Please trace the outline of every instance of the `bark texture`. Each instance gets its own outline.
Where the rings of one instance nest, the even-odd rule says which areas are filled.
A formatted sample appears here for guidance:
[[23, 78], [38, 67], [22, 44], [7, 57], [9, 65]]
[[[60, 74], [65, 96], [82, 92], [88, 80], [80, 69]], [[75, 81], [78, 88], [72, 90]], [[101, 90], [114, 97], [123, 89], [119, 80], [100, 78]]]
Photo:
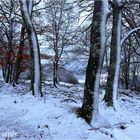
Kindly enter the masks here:
[[[106, 103], [108, 106], [112, 106], [114, 105], [113, 100], [113, 91], [115, 90], [113, 86], [114, 86], [115, 77], [115, 73], [117, 65], [117, 61], [120, 61], [118, 60], [117, 60], [118, 44], [118, 29], [121, 28], [119, 24], [119, 20], [122, 8], [123, 8], [123, 5], [119, 2], [117, 1], [119, 0], [114, 0], [112, 4], [113, 12], [113, 19], [112, 36], [111, 40], [110, 55], [110, 60], [109, 71], [108, 76], [106, 89], [106, 93], [104, 97], [104, 99]], [[115, 81], [118, 82], [120, 81]]]
[[101, 32], [100, 27], [101, 23], [102, 5], [102, 1], [97, 1], [99, 0], [95, 1], [95, 5], [93, 14], [91, 30], [90, 41], [90, 53], [89, 57], [88, 64], [86, 71], [86, 76], [84, 90], [84, 95], [82, 108], [80, 112], [80, 115], [89, 123], [91, 122], [93, 110], [94, 110], [93, 103], [94, 90], [96, 77], [97, 71], [98, 70], [99, 54], [101, 46]]
[[42, 91], [41, 78], [42, 80], [41, 73], [41, 69], [40, 52], [39, 45], [36, 31], [34, 26], [32, 22], [31, 15], [32, 15], [31, 12], [32, 8], [31, 3], [32, 5], [32, 0], [24, 1], [26, 0], [18, 0], [20, 1], [22, 17], [24, 25], [26, 29], [28, 35], [28, 39], [31, 47], [32, 66], [32, 70], [31, 74], [32, 72], [31, 81], [31, 87], [33, 95], [37, 96], [41, 95], [42, 97]]

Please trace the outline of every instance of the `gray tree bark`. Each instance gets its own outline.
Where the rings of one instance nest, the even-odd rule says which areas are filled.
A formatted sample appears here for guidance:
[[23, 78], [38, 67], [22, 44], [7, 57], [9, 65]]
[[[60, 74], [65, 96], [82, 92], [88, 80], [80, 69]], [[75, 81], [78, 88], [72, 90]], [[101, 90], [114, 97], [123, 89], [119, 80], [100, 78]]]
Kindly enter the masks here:
[[[104, 99], [107, 105], [110, 106], [114, 106], [113, 96], [113, 92], [116, 90], [118, 90], [119, 77], [118, 76], [120, 75], [116, 75], [116, 77], [115, 77], [115, 73], [117, 69], [118, 66], [116, 66], [121, 64], [119, 63], [120, 64], [116, 63], [121, 60], [118, 60], [118, 54], [120, 54], [121, 53], [119, 48], [121, 44], [120, 40], [120, 36], [119, 32], [121, 27], [120, 26], [120, 17], [121, 11], [123, 7], [123, 5], [119, 2], [117, 1], [119, 0], [114, 0], [112, 4], [113, 12], [113, 21], [112, 34], [110, 51], [110, 60], [109, 71], [108, 76], [106, 89], [106, 93], [104, 97]], [[117, 84], [116, 88], [115, 86], [114, 88], [114, 84]], [[116, 82], [115, 79], [116, 78], [117, 78]], [[119, 59], [121, 59], [120, 57]]]
[[87, 69], [86, 70], [86, 77], [84, 89], [84, 93], [83, 104], [81, 109], [79, 113], [88, 123], [92, 123], [91, 122], [96, 115], [98, 115], [99, 111], [98, 95], [99, 89], [100, 80], [101, 70], [103, 62], [103, 58], [105, 50], [105, 32], [106, 18], [107, 16], [104, 10], [104, 7], [105, 1], [101, 0], [96, 0], [94, 4], [94, 8], [92, 22], [91, 30], [90, 43], [90, 52]]
[[32, 70], [31, 83], [31, 87], [33, 95], [37, 96], [41, 95], [42, 96], [41, 73], [41, 66], [40, 53], [38, 40], [35, 28], [34, 28], [31, 17], [31, 13], [33, 1], [31, 0], [25, 1], [27, 0], [19, 0], [21, 8], [22, 17], [24, 25], [27, 31], [28, 37], [29, 42], [31, 47], [32, 66]]

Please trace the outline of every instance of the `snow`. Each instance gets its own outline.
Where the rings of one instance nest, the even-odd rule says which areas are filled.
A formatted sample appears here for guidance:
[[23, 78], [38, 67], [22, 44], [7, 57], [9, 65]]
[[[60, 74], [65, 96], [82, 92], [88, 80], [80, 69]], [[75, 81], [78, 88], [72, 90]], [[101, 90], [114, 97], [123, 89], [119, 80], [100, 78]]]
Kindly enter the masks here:
[[[112, 130], [114, 131], [114, 134], [115, 138], [119, 139], [120, 140], [132, 140], [127, 136], [122, 133], [122, 132], [117, 129]], [[121, 137], [120, 138], [120, 136], [121, 136]]]
[[29, 25], [31, 26], [29, 27], [32, 27], [32, 23], [30, 19], [29, 12], [27, 6], [27, 4], [25, 0], [20, 0], [21, 6], [23, 10], [26, 17], [26, 21], [27, 20]]
[[[37, 98], [33, 97], [29, 91], [30, 87], [29, 83], [24, 83], [17, 86], [19, 87], [13, 87], [8, 84], [4, 84], [0, 76], [0, 140], [10, 137], [16, 140], [27, 140], [25, 139], [38, 140], [86, 140], [140, 140], [139, 129], [140, 131], [140, 94], [136, 95], [134, 92], [128, 91], [129, 96], [123, 94], [119, 94], [118, 100], [118, 104], [114, 104], [116, 106], [120, 105], [120, 109], [116, 112], [111, 108], [106, 107], [102, 100], [104, 95], [104, 91], [101, 91], [99, 104], [95, 104], [100, 107], [99, 113], [94, 119], [91, 126], [87, 124], [84, 120], [76, 115], [76, 109], [81, 107], [83, 94], [83, 85], [73, 85], [62, 83], [61, 82], [57, 89], [53, 87], [51, 82], [44, 82], [43, 87], [44, 98]], [[105, 38], [105, 32], [104, 28], [105, 24], [105, 16], [107, 14], [108, 10], [107, 0], [102, 0], [104, 4], [104, 9], [103, 19], [101, 27], [102, 39], [101, 38], [102, 46], [104, 48]], [[80, 61], [72, 61], [69, 66], [67, 66], [70, 71], [70, 67], [72, 72], [78, 67], [78, 71], [83, 68], [86, 64], [84, 59]], [[100, 77], [100, 71], [98, 71], [96, 83], [96, 87], [95, 91], [99, 93], [98, 87], [100, 79], [105, 79]], [[122, 40], [121, 45], [131, 33], [139, 29], [139, 27], [130, 31]], [[80, 83], [84, 83], [84, 76], [78, 74]], [[38, 45], [35, 41], [35, 34], [32, 35], [34, 46]], [[35, 79], [39, 79], [39, 74], [36, 70]], [[114, 84], [114, 88], [118, 91], [118, 85]], [[39, 67], [39, 63], [36, 63], [36, 67], [40, 68]], [[102, 49], [100, 54], [104, 53], [104, 49]], [[117, 41], [120, 47], [120, 40]], [[36, 58], [35, 62], [38, 62], [37, 56]], [[48, 54], [52, 54], [52, 52], [48, 52]], [[23, 4], [26, 1], [22, 0]], [[35, 50], [36, 54], [37, 55], [37, 50]], [[44, 60], [41, 62], [46, 63]], [[1, 69], [0, 71], [1, 75], [2, 75]], [[35, 91], [39, 90], [35, 88]], [[120, 92], [126, 92], [125, 90]], [[116, 72], [118, 75], [119, 71]], [[32, 0], [29, 1], [32, 3]], [[103, 75], [104, 77], [107, 75]], [[45, 47], [42, 50], [47, 46], [43, 46]]]
[[129, 36], [130, 35], [135, 32], [135, 31], [140, 30], [140, 27], [137, 27], [133, 29], [128, 32], [121, 41], [121, 44], [122, 46], [125, 41]]
[[[131, 93], [131, 91], [128, 91], [129, 96], [122, 93], [126, 91], [121, 91], [118, 101], [123, 111], [124, 112], [116, 112], [111, 108], [106, 107], [102, 100], [105, 92], [101, 90], [100, 101], [100, 116], [103, 116], [104, 119], [100, 118], [99, 119], [101, 123], [96, 122], [95, 126], [96, 125], [102, 125], [102, 127], [97, 126], [97, 129], [94, 129], [89, 125], [81, 118], [77, 117], [76, 112], [75, 114], [77, 108], [81, 107], [83, 94], [83, 86], [79, 85], [61, 84], [58, 88], [54, 88], [52, 83], [47, 82], [47, 84], [43, 84], [43, 88], [44, 98], [35, 98], [29, 91], [30, 85], [27, 83], [20, 84], [18, 87], [13, 87], [7, 84], [5, 86], [4, 82], [0, 81], [0, 140], [4, 140], [4, 137], [9, 136], [14, 138], [14, 140], [23, 140], [27, 139], [31, 140], [35, 139], [56, 140], [83, 140], [81, 139], [88, 140], [139, 140], [140, 138], [139, 132], [140, 126], [140, 122], [139, 118], [140, 114], [140, 94]], [[103, 121], [108, 119], [109, 127], [105, 127], [107, 123]], [[122, 126], [126, 129], [121, 129]]]
[[31, 0], [29, 0], [29, 6], [28, 7], [30, 16], [32, 13], [33, 5], [33, 1]]

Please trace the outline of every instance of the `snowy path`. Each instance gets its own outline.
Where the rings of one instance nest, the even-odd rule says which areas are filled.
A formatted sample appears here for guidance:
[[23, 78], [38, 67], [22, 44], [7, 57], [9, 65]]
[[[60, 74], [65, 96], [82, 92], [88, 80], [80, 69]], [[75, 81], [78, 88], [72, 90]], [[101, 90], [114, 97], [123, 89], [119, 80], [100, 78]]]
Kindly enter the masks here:
[[[10, 135], [11, 135], [11, 139], [12, 137], [16, 137], [18, 139], [38, 139], [43, 138], [46, 134], [48, 135], [44, 137], [50, 139], [49, 132], [49, 130], [46, 131], [48, 131], [45, 135], [44, 132], [43, 133], [44, 129], [43, 127], [43, 131], [41, 130], [42, 128], [38, 128], [38, 127], [39, 126], [35, 125], [34, 126], [29, 122], [33, 120], [22, 120], [22, 117], [29, 113], [28, 112], [27, 104], [19, 104], [19, 100], [17, 103], [17, 97], [16, 99], [12, 97], [9, 95], [3, 95], [2, 102], [0, 104], [1, 108], [0, 109], [0, 132], [2, 137], [6, 137]], [[46, 129], [48, 129], [47, 127]], [[3, 106], [5, 107], [2, 107]]]
[[[22, 140], [66, 140], [115, 140], [116, 139], [110, 137], [111, 136], [106, 135], [99, 131], [92, 130], [90, 126], [86, 124], [84, 120], [80, 118], [78, 118], [74, 112], [74, 108], [81, 107], [81, 94], [83, 89], [80, 87], [73, 87], [63, 86], [59, 89], [53, 88], [50, 86], [45, 87], [44, 91], [46, 94], [45, 100], [43, 99], [37, 99], [30, 95], [31, 93], [24, 95], [27, 90], [22, 87], [18, 88], [18, 89], [7, 86], [2, 86], [0, 89], [1, 94], [0, 97], [0, 133], [1, 135], [0, 140], [3, 140], [6, 135], [10, 135], [15, 138], [13, 139]], [[126, 102], [120, 100], [121, 105], [126, 112], [127, 113], [123, 116], [118, 113], [114, 113], [111, 109], [105, 109], [102, 105], [101, 109], [101, 113], [104, 114], [104, 117], [109, 120], [114, 129], [104, 129], [114, 135], [117, 140], [140, 140], [139, 132], [140, 126], [139, 116], [140, 114], [140, 100], [135, 98], [132, 99], [128, 97], [126, 98]], [[123, 130], [119, 128], [121, 125], [127, 128]], [[130, 104], [127, 100], [131, 100]], [[19, 93], [19, 95], [16, 94]]]

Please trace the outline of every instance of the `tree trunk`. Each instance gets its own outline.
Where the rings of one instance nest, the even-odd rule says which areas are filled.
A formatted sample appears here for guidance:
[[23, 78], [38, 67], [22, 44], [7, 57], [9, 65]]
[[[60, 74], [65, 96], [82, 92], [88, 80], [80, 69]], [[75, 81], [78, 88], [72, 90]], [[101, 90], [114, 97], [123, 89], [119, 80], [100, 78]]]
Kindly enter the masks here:
[[94, 4], [94, 10], [93, 14], [91, 30], [90, 43], [90, 52], [87, 69], [86, 70], [86, 77], [84, 89], [84, 95], [82, 108], [80, 112], [80, 115], [89, 123], [94, 119], [92, 118], [96, 118], [97, 115], [98, 117], [99, 109], [98, 96], [100, 80], [101, 70], [103, 62], [103, 58], [105, 50], [105, 29], [107, 14], [108, 14], [107, 11], [103, 11], [105, 10], [105, 5], [106, 5], [109, 3], [105, 0], [100, 0], [102, 1], [96, 0]]
[[121, 57], [120, 56], [121, 50], [120, 37], [121, 21], [121, 12], [122, 6], [120, 2], [117, 2], [120, 0], [114, 0], [113, 3], [113, 20], [112, 35], [110, 51], [111, 51], [110, 58], [110, 63], [108, 76], [106, 89], [106, 93], [104, 97], [104, 99], [107, 105], [110, 106], [114, 106], [116, 102], [116, 98], [118, 91], [119, 75], [120, 65], [120, 61]]
[[32, 65], [32, 73], [31, 86], [33, 95], [37, 96], [41, 95], [42, 97], [42, 93], [41, 78], [41, 68], [40, 53], [38, 40], [35, 28], [34, 28], [31, 18], [31, 12], [32, 6], [29, 4], [32, 4], [32, 0], [28, 1], [29, 5], [28, 5], [26, 0], [18, 0], [20, 1], [22, 16], [25, 28], [26, 28], [28, 36], [28, 38], [31, 48]]
[[23, 54], [24, 42], [25, 28], [23, 25], [21, 29], [21, 34], [19, 48], [16, 60], [14, 71], [13, 83], [14, 84], [12, 85], [17, 84], [19, 78], [20, 72], [22, 70], [20, 70], [22, 59], [22, 57], [17, 57], [20, 56]]
[[136, 88], [137, 86], [137, 78], [138, 80], [136, 72], [137, 70], [137, 66], [134, 66], [134, 68], [132, 72], [133, 76], [133, 87]]
[[53, 64], [53, 83], [55, 87], [57, 87], [58, 81], [58, 61], [54, 61]]
[[[5, 72], [4, 77], [5, 75], [4, 79], [6, 83], [11, 83], [11, 78], [13, 75], [12, 70], [12, 66], [14, 58], [13, 47], [12, 49], [13, 41], [13, 19], [11, 18], [9, 22], [9, 30], [8, 35], [10, 36], [7, 37], [8, 41], [8, 44], [7, 55], [5, 59], [6, 63], [5, 61]], [[10, 17], [11, 17], [12, 12], [11, 10]]]

